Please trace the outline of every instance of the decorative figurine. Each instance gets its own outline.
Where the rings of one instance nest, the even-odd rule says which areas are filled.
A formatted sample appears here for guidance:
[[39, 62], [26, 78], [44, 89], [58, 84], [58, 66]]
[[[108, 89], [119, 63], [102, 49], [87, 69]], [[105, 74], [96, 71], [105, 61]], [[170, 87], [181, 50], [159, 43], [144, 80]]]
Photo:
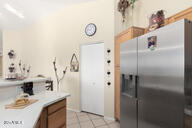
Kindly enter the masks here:
[[165, 21], [165, 17], [164, 12], [166, 11], [163, 10], [159, 10], [156, 15], [157, 15], [157, 18], [156, 19], [159, 26], [160, 27], [164, 26]]
[[15, 72], [16, 69], [14, 63], [10, 63], [12, 64], [9, 66], [9, 72], [11, 73]]
[[10, 50], [8, 53], [9, 58], [11, 59], [15, 58], [15, 54], [14, 50]]
[[20, 59], [19, 65], [18, 63], [20, 70], [21, 75], [20, 73], [20, 79], [24, 79], [29, 77], [30, 71], [30, 67], [31, 69], [30, 65], [26, 70], [26, 66], [27, 65], [23, 64], [23, 67], [21, 61]]
[[161, 27], [164, 26], [164, 22], [165, 18], [164, 11], [163, 10], [159, 10], [159, 12], [158, 10], [156, 14], [152, 14], [150, 18], [149, 19], [149, 30], [151, 31], [156, 30], [156, 29]]
[[[17, 73], [16, 71], [16, 67], [14, 63], [12, 62], [8, 68], [9, 72], [7, 76], [6, 77], [7, 80], [22, 80], [29, 77], [30, 69], [30, 65], [27, 69], [25, 64], [23, 64], [22, 66], [21, 61], [20, 59], [19, 65], [18, 63], [20, 69], [20, 73]], [[10, 60], [14, 58], [15, 58], [16, 55], [14, 50], [10, 50], [8, 53], [9, 58]]]

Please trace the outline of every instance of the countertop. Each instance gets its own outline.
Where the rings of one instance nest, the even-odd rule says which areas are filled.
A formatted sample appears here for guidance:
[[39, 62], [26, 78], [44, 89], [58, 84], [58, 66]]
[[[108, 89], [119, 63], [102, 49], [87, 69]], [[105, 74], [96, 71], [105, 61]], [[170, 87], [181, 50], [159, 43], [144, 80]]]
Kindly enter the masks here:
[[13, 86], [22, 85], [27, 82], [34, 82], [35, 83], [40, 82], [44, 82], [48, 80], [50, 80], [50, 78], [45, 78], [35, 77], [31, 77], [33, 78], [29, 78], [22, 80], [16, 80], [12, 81], [8, 80], [0, 79], [0, 87], [6, 87]]
[[[43, 108], [48, 106], [54, 103], [64, 99], [71, 95], [70, 94], [61, 92], [45, 91], [40, 93], [33, 95], [35, 96], [30, 96], [30, 99], [38, 99], [39, 101], [23, 109], [5, 109], [5, 105], [8, 104], [12, 103], [14, 100], [15, 99], [10, 99], [0, 103], [0, 128], [33, 128], [38, 120], [39, 117]], [[12, 124], [12, 120], [15, 123], [15, 121], [17, 121], [20, 123], [18, 124]], [[4, 124], [4, 123], [8, 123], [9, 124]]]

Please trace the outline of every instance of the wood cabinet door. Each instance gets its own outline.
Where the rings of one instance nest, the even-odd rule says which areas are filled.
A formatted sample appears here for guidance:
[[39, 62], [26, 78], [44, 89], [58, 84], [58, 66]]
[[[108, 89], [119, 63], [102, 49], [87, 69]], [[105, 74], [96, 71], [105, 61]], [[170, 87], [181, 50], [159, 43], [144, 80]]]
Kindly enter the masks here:
[[47, 128], [47, 108], [44, 108], [41, 114], [40, 119], [40, 128]]
[[192, 7], [190, 8], [178, 13], [175, 15], [168, 18], [170, 24], [171, 23], [172, 23], [182, 19], [185, 19], [192, 20]]
[[42, 110], [41, 114], [34, 128], [59, 128], [63, 127], [61, 128], [66, 128], [66, 99], [59, 101], [46, 107]]
[[40, 127], [41, 125], [41, 120], [39, 119], [36, 124], [34, 128], [42, 128]]
[[66, 99], [65, 99], [63, 100], [62, 100], [47, 107], [48, 111], [48, 113], [49, 115], [64, 107], [66, 107]]
[[63, 108], [48, 116], [48, 128], [58, 128], [66, 126], [66, 107]]
[[116, 107], [115, 111], [115, 115], [118, 120], [120, 120], [120, 68], [116, 68], [115, 71], [115, 86], [116, 84], [115, 89], [115, 109]]

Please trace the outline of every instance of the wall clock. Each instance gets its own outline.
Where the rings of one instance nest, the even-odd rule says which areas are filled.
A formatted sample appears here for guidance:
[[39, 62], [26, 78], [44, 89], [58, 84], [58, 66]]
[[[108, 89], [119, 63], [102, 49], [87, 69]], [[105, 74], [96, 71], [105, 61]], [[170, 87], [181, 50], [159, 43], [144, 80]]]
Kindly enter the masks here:
[[92, 23], [91, 23], [87, 25], [85, 29], [85, 32], [87, 36], [92, 36], [96, 33], [97, 29], [96, 25]]

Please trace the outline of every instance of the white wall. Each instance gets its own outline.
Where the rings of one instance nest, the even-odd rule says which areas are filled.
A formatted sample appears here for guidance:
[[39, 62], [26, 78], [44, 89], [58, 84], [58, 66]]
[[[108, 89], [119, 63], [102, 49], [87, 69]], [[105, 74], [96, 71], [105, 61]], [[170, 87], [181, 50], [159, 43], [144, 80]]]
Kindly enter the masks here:
[[132, 26], [144, 27], [144, 28], [148, 26], [148, 17], [150, 17], [150, 15], [158, 10], [160, 10], [162, 9], [166, 11], [165, 15], [167, 16], [165, 17], [169, 17], [179, 12], [192, 6], [192, 0], [136, 0], [136, 2], [133, 11], [130, 6], [130, 8], [126, 10], [126, 22], [124, 23], [122, 23], [122, 18], [121, 13], [118, 12], [117, 7], [119, 0], [115, 0], [115, 33], [116, 35]]
[[[57, 61], [58, 69], [64, 69], [65, 66], [69, 66], [71, 57], [73, 53], [76, 53], [79, 60], [80, 45], [84, 43], [105, 42], [105, 49], [109, 48], [113, 50], [110, 57], [113, 63], [109, 66], [105, 63], [105, 70], [111, 69], [112, 74], [110, 79], [105, 74], [105, 83], [109, 80], [113, 83], [110, 87], [105, 84], [105, 97], [104, 95], [105, 104], [104, 115], [107, 117], [114, 117], [114, 55], [113, 57], [114, 51], [114, 0], [95, 0], [94, 2], [90, 2], [74, 5], [69, 6], [65, 8], [60, 12], [49, 17], [40, 22], [36, 23], [24, 30], [16, 31], [12, 31], [8, 30], [4, 31], [3, 36], [4, 40], [4, 54], [8, 54], [7, 53], [9, 49], [13, 49], [18, 52], [19, 56], [26, 64], [30, 64], [32, 72], [31, 75], [34, 76], [38, 74], [42, 74], [46, 76], [49, 76], [55, 79], [52, 61], [57, 57]], [[68, 108], [79, 110], [81, 109], [80, 104], [80, 80], [79, 73], [73, 73], [68, 70], [65, 78], [61, 84], [62, 91], [65, 91], [71, 93], [71, 97], [68, 100]], [[89, 23], [95, 23], [98, 29], [96, 35], [92, 37], [87, 37], [85, 34], [85, 26]], [[6, 72], [7, 68], [6, 64], [8, 62], [7, 58], [4, 58], [4, 69]], [[106, 60], [107, 58], [105, 53]], [[58, 72], [62, 72], [60, 70]]]
[[2, 30], [0, 28], [0, 54], [2, 51]]

